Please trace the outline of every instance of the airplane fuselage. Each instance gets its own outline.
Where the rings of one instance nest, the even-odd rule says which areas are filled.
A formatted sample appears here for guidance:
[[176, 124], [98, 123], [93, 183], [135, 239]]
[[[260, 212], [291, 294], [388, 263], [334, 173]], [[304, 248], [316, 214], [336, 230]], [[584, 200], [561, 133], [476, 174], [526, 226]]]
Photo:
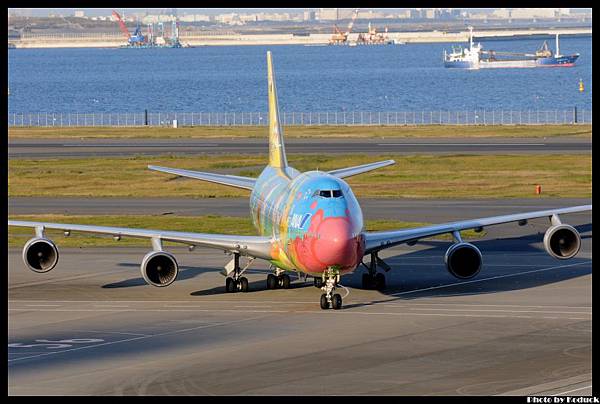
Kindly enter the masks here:
[[320, 275], [329, 268], [337, 270], [341, 274], [353, 271], [359, 264], [364, 253], [363, 220], [361, 209], [348, 184], [344, 181], [327, 173], [316, 171], [302, 173], [289, 166], [283, 169], [267, 166], [257, 180], [250, 198], [250, 209], [254, 225], [261, 235], [273, 237], [276, 241], [271, 252], [271, 263], [279, 268], [298, 271], [313, 275]]

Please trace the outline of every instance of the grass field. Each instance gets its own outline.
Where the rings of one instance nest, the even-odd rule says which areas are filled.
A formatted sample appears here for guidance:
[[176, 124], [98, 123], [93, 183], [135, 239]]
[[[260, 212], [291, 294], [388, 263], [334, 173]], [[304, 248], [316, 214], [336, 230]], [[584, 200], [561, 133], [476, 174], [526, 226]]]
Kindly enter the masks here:
[[[142, 215], [99, 215], [95, 216], [73, 215], [12, 215], [9, 219], [36, 221], [82, 224], [167, 230], [190, 232], [249, 235], [257, 235], [250, 218], [246, 218], [223, 216], [186, 216], [164, 215], [160, 216]], [[116, 242], [110, 236], [79, 233], [73, 233], [66, 238], [62, 231], [47, 230], [46, 235], [61, 247], [140, 246], [150, 246], [150, 240], [123, 237], [120, 241]], [[407, 222], [388, 220], [367, 220], [364, 227], [368, 231], [378, 231], [416, 227], [425, 225], [428, 223]], [[9, 247], [22, 247], [27, 240], [33, 237], [34, 233], [32, 228], [14, 227], [10, 226], [8, 235]], [[476, 233], [472, 231], [462, 232], [463, 238], [470, 239], [483, 237], [486, 232]], [[451, 240], [451, 235], [443, 235], [434, 238], [436, 239]], [[181, 245], [181, 244], [165, 242], [165, 245]]]
[[[592, 132], [591, 125], [587, 124], [580, 125], [520, 125], [472, 126], [445, 125], [407, 126], [287, 126], [283, 129], [287, 138], [338, 138], [349, 137], [353, 138], [428, 137], [465, 137], [469, 138], [486, 137], [533, 137], [533, 138], [562, 136], [591, 137]], [[159, 127], [86, 127], [10, 128], [8, 132], [10, 138], [122, 138], [230, 138], [234, 137], [267, 138], [267, 127], [247, 126], [229, 127], [200, 126], [196, 127], [167, 128]]]
[[[323, 171], [388, 159], [395, 159], [397, 164], [347, 179], [357, 197], [458, 198], [494, 198], [535, 197], [535, 185], [542, 185], [542, 197], [591, 197], [591, 167], [592, 159], [590, 155], [537, 155], [493, 155], [479, 156], [469, 155], [437, 156], [427, 155], [407, 156], [379, 155], [375, 156], [355, 155], [293, 155], [289, 159], [290, 164], [301, 171], [318, 169]], [[152, 156], [70, 159], [9, 159], [8, 196], [54, 197], [248, 197], [248, 191], [147, 170], [148, 164], [204, 171], [211, 171], [253, 177], [257, 177], [267, 161], [266, 156], [248, 155], [224, 155], [218, 156]]]

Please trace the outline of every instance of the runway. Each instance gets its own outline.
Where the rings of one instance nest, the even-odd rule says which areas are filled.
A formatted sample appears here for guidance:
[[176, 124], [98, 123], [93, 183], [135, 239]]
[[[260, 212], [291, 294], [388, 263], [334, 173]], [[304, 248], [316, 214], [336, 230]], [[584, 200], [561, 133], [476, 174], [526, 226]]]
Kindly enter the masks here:
[[[574, 153], [591, 153], [591, 139], [566, 137], [536, 138], [500, 138], [496, 137], [467, 139], [463, 138], [385, 138], [363, 139], [322, 138], [314, 139], [286, 139], [287, 153], [352, 154], [386, 154], [390, 153], [403, 155], [410, 154], [496, 154], [545, 153], [551, 154]], [[265, 139], [223, 138], [191, 139], [187, 138], [157, 139], [9, 139], [9, 158], [86, 157], [101, 156], [155, 155], [169, 153], [182, 155], [243, 153], [248, 154], [264, 154], [268, 148], [266, 134]]]
[[[478, 276], [465, 282], [451, 277], [442, 264], [448, 242], [424, 241], [413, 247], [403, 246], [387, 250], [382, 256], [394, 269], [386, 274], [388, 287], [384, 292], [359, 289], [361, 270], [342, 278], [344, 306], [340, 311], [320, 311], [318, 303], [320, 292], [310, 284], [295, 279], [290, 290], [265, 290], [265, 263], [255, 262], [246, 274], [250, 282], [250, 293], [225, 294], [223, 277], [217, 272], [230, 259], [221, 252], [199, 248], [190, 253], [184, 248], [171, 248], [182, 267], [177, 281], [166, 289], [145, 285], [139, 273], [139, 261], [150, 248], [63, 249], [58, 267], [44, 275], [25, 270], [20, 249], [9, 249], [9, 395], [35, 394], [70, 395], [76, 394], [277, 395], [591, 395], [591, 267], [591, 214], [575, 214], [562, 217], [563, 221], [577, 226], [582, 235], [582, 248], [576, 258], [566, 261], [553, 260], [542, 250], [540, 233], [548, 227], [546, 219], [526, 226], [504, 225], [490, 228], [485, 239], [476, 243], [483, 253], [484, 267]], [[514, 239], [494, 240], [511, 228]]]

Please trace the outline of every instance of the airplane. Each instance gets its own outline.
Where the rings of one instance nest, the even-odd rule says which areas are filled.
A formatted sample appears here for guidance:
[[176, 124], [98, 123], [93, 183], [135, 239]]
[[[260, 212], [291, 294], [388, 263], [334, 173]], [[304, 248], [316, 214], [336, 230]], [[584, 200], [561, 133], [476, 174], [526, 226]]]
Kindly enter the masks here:
[[[8, 225], [33, 228], [36, 235], [23, 246], [23, 259], [28, 269], [42, 274], [53, 269], [58, 262], [59, 252], [54, 242], [45, 236], [45, 229], [63, 230], [66, 236], [73, 232], [85, 232], [111, 235], [117, 240], [126, 237], [145, 238], [151, 240], [152, 250], [143, 257], [140, 268], [142, 276], [149, 285], [165, 287], [175, 282], [179, 269], [175, 256], [163, 249], [163, 241], [182, 243], [189, 246], [190, 250], [197, 246], [209, 247], [226, 251], [234, 256], [221, 273], [226, 276], [226, 292], [248, 292], [248, 280], [242, 275], [255, 258], [268, 261], [271, 265], [267, 280], [267, 289], [290, 288], [290, 276], [285, 272], [295, 272], [305, 277], [312, 277], [315, 286], [321, 289], [320, 305], [322, 309], [342, 309], [342, 296], [335, 292], [342, 275], [350, 273], [362, 265], [368, 270], [362, 277], [362, 288], [383, 290], [385, 286], [385, 274], [376, 270], [380, 268], [387, 272], [392, 268], [377, 255], [381, 250], [402, 244], [413, 245], [422, 239], [443, 234], [452, 234], [453, 242], [446, 252], [444, 260], [447, 271], [458, 279], [471, 279], [482, 269], [482, 254], [476, 246], [461, 239], [460, 231], [472, 229], [479, 233], [485, 227], [512, 222], [525, 225], [529, 219], [548, 217], [551, 223], [543, 238], [543, 245], [548, 254], [557, 259], [570, 259], [580, 251], [581, 237], [575, 228], [561, 221], [559, 215], [592, 210], [592, 205], [586, 205], [466, 220], [399, 230], [370, 232], [364, 230], [363, 217], [360, 206], [345, 178], [394, 164], [393, 159], [334, 170], [300, 172], [289, 165], [287, 160], [280, 117], [271, 51], [267, 55], [269, 122], [269, 162], [258, 178], [202, 172], [149, 165], [148, 169], [170, 174], [250, 190], [250, 211], [258, 236], [229, 235], [26, 221], [8, 220]], [[250, 262], [242, 268], [240, 264], [241, 255]], [[368, 265], [362, 261], [367, 254], [371, 258]]]

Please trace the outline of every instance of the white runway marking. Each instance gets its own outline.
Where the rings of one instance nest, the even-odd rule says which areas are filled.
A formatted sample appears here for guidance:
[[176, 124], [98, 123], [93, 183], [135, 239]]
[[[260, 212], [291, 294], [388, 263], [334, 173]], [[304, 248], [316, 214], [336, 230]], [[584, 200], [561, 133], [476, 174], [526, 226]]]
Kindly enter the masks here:
[[342, 295], [342, 299], [346, 298], [350, 293], [349, 289], [342, 285], [340, 285], [338, 286], [346, 290], [346, 293], [343, 297]]
[[67, 331], [79, 332], [90, 333], [97, 333], [116, 334], [127, 335], [144, 336], [148, 336], [148, 334], [133, 333], [127, 332], [106, 331], [98, 330], [64, 330]]
[[499, 279], [509, 277], [520, 276], [528, 274], [546, 271], [556, 269], [570, 267], [587, 264], [592, 264], [589, 262], [579, 262], [581, 263], [568, 264], [544, 268], [517, 273], [508, 274], [502, 275], [486, 278], [454, 283], [435, 286], [419, 289], [391, 294], [391, 296], [397, 296], [414, 293], [431, 290], [473, 283], [482, 282], [490, 280]]
[[542, 143], [382, 143], [377, 146], [449, 146], [453, 147], [474, 146], [545, 146], [548, 144]]
[[29, 307], [59, 307], [62, 305], [50, 304], [30, 304], [25, 306]]
[[[460, 306], [466, 306], [489, 307], [506, 307], [529, 308], [555, 308], [566, 309], [570, 308], [575, 309], [592, 309], [592, 306], [566, 306], [544, 305], [534, 305], [500, 304], [490, 304], [468, 303], [437, 303], [433, 302], [431, 303], [410, 303], [411, 306], [428, 305], [426, 306], [434, 305], [438, 305], [447, 306], [451, 305]], [[406, 306], [409, 304], [381, 303], [384, 305], [392, 305], [402, 307]]]
[[94, 277], [103, 276], [109, 274], [121, 272], [126, 271], [131, 271], [128, 269], [124, 268], [118, 270], [108, 271], [91, 274], [79, 275], [68, 277], [49, 279], [31, 282], [23, 283], [16, 284], [9, 286], [9, 289], [13, 289], [31, 286], [35, 286], [44, 284], [74, 280], [89, 278]]
[[592, 387], [592, 385], [591, 385], [580, 388], [563, 392], [555, 394], [552, 396], [556, 396], [573, 392], [586, 389], [591, 389]]
[[209, 328], [254, 320], [264, 317], [265, 316], [259, 316], [250, 318], [219, 323], [215, 324], [205, 325], [184, 329], [142, 336], [121, 340], [108, 342], [70, 349], [66, 349], [61, 351], [51, 352], [19, 358], [9, 359], [8, 362], [13, 362], [37, 357], [63, 353], [103, 346], [118, 344], [119, 343], [145, 339], [155, 337], [170, 335], [205, 328]]
[[173, 143], [157, 144], [147, 144], [143, 143], [139, 144], [97, 144], [91, 143], [89, 144], [63, 144], [60, 146], [65, 147], [93, 148], [100, 147], [104, 148], [107, 147], [120, 147], [118, 148], [131, 147], [143, 148], [146, 147], [167, 147], [171, 148], [176, 147], [182, 148], [205, 147], [215, 147], [219, 144], [177, 144]]
[[131, 306], [126, 305], [120, 305], [102, 304], [97, 304], [99, 305], [94, 305], [94, 307], [115, 308], [127, 308]]
[[411, 310], [438, 311], [451, 311], [458, 312], [462, 311], [485, 312], [498, 312], [521, 313], [535, 313], [558, 314], [581, 314], [585, 315], [587, 314], [592, 315], [591, 311], [587, 312], [566, 311], [560, 311], [526, 310], [511, 310], [489, 309], [473, 309], [467, 308], [463, 309], [455, 308], [408, 308]]

